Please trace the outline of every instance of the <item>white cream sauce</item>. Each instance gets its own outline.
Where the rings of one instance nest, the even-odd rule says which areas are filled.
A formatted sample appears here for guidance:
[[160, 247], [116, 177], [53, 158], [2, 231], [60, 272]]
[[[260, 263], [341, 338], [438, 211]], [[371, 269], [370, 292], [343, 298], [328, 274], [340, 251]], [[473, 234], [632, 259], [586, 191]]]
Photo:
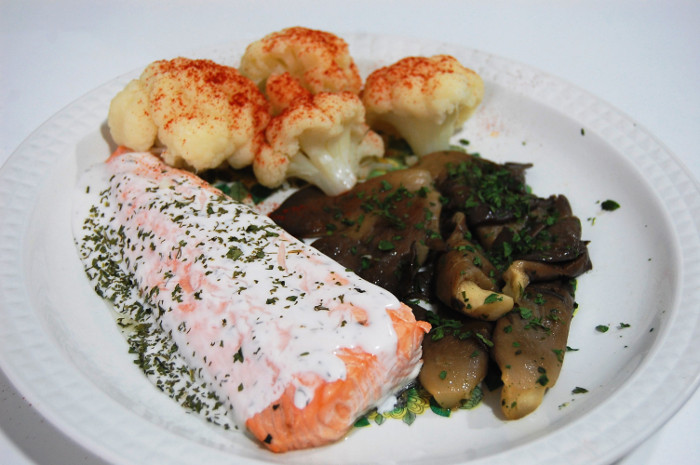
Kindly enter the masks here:
[[[289, 385], [296, 389], [295, 404], [302, 409], [314, 396], [314, 385], [300, 376], [311, 373], [328, 382], [345, 378], [345, 364], [336, 355], [341, 349], [357, 349], [374, 354], [389, 371], [396, 363], [397, 338], [387, 310], [401, 306], [394, 296], [361, 278], [283, 231], [267, 218], [176, 171], [163, 174], [157, 158], [146, 154], [125, 154], [108, 163], [94, 166], [85, 173], [78, 183], [74, 215], [74, 233], [87, 271], [97, 255], [104, 254], [137, 284], [140, 297], [159, 310], [158, 324], [171, 336], [180, 353], [225, 404], [229, 404], [239, 425], [277, 400]], [[103, 237], [98, 241], [109, 245], [101, 251], [90, 236], [98, 229]], [[143, 163], [151, 164], [153, 176], [143, 176]], [[387, 386], [386, 397], [398, 386]]]

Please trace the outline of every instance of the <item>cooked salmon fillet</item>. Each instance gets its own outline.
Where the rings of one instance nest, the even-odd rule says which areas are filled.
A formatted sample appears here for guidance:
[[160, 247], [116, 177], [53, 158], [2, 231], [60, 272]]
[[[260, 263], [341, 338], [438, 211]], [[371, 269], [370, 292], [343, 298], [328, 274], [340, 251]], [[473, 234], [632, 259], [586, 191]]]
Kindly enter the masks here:
[[[108, 253], [111, 261], [132, 278], [142, 299], [158, 311], [157, 322], [171, 337], [184, 359], [231, 410], [237, 423], [244, 426], [271, 451], [280, 452], [323, 445], [342, 438], [362, 414], [385, 401], [419, 374], [421, 363], [421, 342], [430, 325], [416, 321], [410, 309], [384, 290], [368, 282], [285, 232], [268, 218], [227, 197], [192, 173], [167, 166], [152, 154], [119, 150], [104, 163], [92, 167], [79, 182], [75, 227], [77, 244], [95, 232], [84, 228], [97, 222], [108, 238], [99, 253]], [[86, 268], [91, 266], [90, 254], [82, 254]], [[83, 221], [88, 214], [92, 222]]]

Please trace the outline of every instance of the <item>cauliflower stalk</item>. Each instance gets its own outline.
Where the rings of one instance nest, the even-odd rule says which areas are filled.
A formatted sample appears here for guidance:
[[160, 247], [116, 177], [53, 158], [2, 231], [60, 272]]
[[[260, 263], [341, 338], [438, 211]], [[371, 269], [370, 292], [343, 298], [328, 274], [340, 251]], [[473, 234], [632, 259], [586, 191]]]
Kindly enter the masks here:
[[266, 131], [266, 136], [271, 148], [260, 152], [253, 163], [255, 175], [262, 184], [272, 188], [278, 186], [287, 178], [299, 178], [317, 186], [328, 195], [334, 196], [349, 190], [357, 183], [363, 158], [382, 156], [384, 149], [382, 139], [366, 125], [364, 108], [358, 96], [350, 92], [332, 93], [323, 92], [312, 96], [295, 100], [286, 110], [271, 120]]
[[132, 81], [112, 100], [108, 115], [108, 123], [111, 134], [116, 143], [137, 150], [148, 150], [158, 144], [165, 146], [161, 156], [170, 165], [187, 167], [199, 171], [215, 168], [227, 162], [234, 168], [240, 168], [251, 164], [255, 155], [265, 144], [263, 132], [270, 119], [269, 104], [254, 83], [240, 74], [235, 68], [217, 64], [211, 61], [176, 58], [172, 60], [160, 60], [149, 65], [138, 79]]
[[451, 138], [474, 112], [483, 99], [484, 88], [482, 78], [473, 71], [462, 66], [454, 57], [447, 55], [438, 55], [431, 57], [407, 57], [391, 65], [374, 71], [367, 77], [362, 94], [362, 100], [367, 112], [367, 121], [373, 128], [382, 129], [397, 133], [406, 140], [416, 155], [422, 156], [437, 151], [449, 149]]
[[299, 27], [290, 27], [270, 34], [248, 45], [240, 63], [239, 71], [254, 81], [261, 89], [265, 89], [266, 80], [271, 76], [288, 73], [300, 82], [303, 87], [313, 93], [350, 91], [358, 94], [363, 84], [357, 67], [349, 52], [348, 45], [344, 40], [328, 32]]

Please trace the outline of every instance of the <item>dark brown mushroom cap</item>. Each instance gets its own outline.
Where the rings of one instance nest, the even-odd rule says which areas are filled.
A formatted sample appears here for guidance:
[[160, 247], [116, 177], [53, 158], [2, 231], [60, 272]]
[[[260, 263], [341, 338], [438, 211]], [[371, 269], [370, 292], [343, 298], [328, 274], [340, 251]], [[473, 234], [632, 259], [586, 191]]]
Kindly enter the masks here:
[[425, 262], [432, 242], [442, 243], [438, 231], [442, 205], [439, 198], [439, 193], [432, 188], [432, 178], [426, 170], [408, 169], [390, 172], [357, 185], [350, 192], [334, 197], [328, 197], [314, 188], [304, 188], [292, 195], [269, 216], [291, 234], [299, 238], [318, 238], [311, 244], [316, 248], [366, 279], [388, 290], [401, 298], [410, 290], [410, 283], [420, 267]]

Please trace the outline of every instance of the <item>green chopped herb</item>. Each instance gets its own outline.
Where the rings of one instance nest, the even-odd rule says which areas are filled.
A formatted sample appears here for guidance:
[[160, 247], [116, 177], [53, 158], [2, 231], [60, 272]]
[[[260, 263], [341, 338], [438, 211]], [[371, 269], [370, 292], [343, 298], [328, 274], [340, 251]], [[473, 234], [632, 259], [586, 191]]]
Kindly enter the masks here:
[[606, 211], [612, 211], [616, 210], [620, 208], [620, 204], [617, 202], [613, 200], [606, 200], [601, 203], [601, 208]]
[[598, 325], [594, 328], [599, 332], [604, 333], [608, 331], [609, 330], [609, 326], [605, 325]]
[[528, 320], [532, 318], [533, 316], [532, 310], [528, 308], [524, 307], [519, 307], [519, 312], [522, 319]]
[[588, 392], [588, 390], [584, 388], [580, 387], [576, 387], [572, 390], [572, 394], [583, 394]]
[[234, 182], [230, 184], [229, 195], [234, 199], [238, 201], [243, 201], [249, 194], [248, 189], [240, 182]]
[[562, 363], [563, 362], [564, 354], [563, 356], [564, 352], [560, 349], [552, 349], [552, 352], [556, 355], [557, 359], [558, 362]]
[[395, 246], [394, 245], [391, 241], [385, 240], [380, 240], [378, 244], [378, 249], [382, 251], [387, 251], [394, 250]]
[[494, 345], [495, 344], [480, 333], [476, 332], [475, 334], [474, 332], [475, 337], [481, 341], [482, 343], [488, 347], [493, 347]]
[[232, 260], [238, 260], [243, 254], [242, 250], [236, 246], [231, 246], [228, 251], [226, 255], [226, 257]]
[[472, 391], [469, 398], [461, 402], [460, 409], [472, 409], [476, 407], [476, 406], [480, 404], [483, 398], [483, 391], [478, 384]]

